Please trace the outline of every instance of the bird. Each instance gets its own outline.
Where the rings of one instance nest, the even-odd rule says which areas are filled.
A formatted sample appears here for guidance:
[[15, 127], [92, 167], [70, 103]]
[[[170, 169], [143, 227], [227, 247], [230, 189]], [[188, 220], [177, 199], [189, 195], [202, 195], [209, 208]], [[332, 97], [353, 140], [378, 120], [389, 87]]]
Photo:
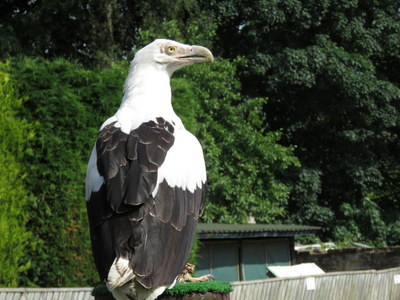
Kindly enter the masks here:
[[185, 129], [184, 125], [173, 109], [170, 81], [172, 74], [182, 67], [197, 63], [214, 62], [214, 57], [210, 50], [203, 46], [189, 45], [166, 39], [157, 39], [138, 51], [131, 63], [123, 89], [122, 101], [116, 113], [102, 124], [88, 162], [86, 176], [86, 201], [94, 261], [101, 280], [105, 283], [115, 299], [120, 300], [136, 299], [141, 300], [155, 299], [174, 284], [187, 263], [195, 237], [197, 223], [204, 211], [207, 185], [205, 161], [201, 145], [196, 137]]

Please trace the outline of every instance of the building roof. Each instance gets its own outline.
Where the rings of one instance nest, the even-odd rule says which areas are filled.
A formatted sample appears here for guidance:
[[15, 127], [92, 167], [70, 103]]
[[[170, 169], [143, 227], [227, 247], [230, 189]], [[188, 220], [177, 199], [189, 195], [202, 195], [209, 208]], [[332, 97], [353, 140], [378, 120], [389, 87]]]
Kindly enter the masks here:
[[320, 229], [320, 227], [312, 226], [294, 225], [272, 224], [229, 224], [207, 223], [199, 223], [197, 227], [198, 238], [201, 240], [204, 239], [226, 239], [249, 238], [274, 237], [290, 237], [300, 235], [316, 234]]

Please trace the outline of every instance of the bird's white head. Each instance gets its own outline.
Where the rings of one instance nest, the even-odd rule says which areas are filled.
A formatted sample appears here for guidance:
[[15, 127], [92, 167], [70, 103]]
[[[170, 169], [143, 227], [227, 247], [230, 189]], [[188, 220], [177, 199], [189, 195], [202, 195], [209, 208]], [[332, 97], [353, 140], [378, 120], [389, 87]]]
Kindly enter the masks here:
[[194, 45], [188, 45], [166, 39], [157, 39], [137, 52], [132, 63], [135, 64], [147, 65], [149, 67], [154, 67], [159, 70], [166, 70], [170, 76], [177, 70], [185, 66], [196, 63], [213, 62], [214, 58], [211, 52], [205, 47]]
[[[131, 64], [130, 71], [124, 85], [124, 97], [116, 116], [122, 125], [124, 132], [128, 132], [146, 118], [150, 118], [150, 116], [163, 116], [164, 119], [170, 121], [178, 118], [173, 110], [171, 102], [171, 93], [170, 78], [173, 73], [180, 68], [194, 63], [211, 62], [214, 60], [212, 53], [206, 48], [201, 46], [194, 46], [182, 44], [171, 40], [163, 39], [157, 39], [137, 52]], [[132, 119], [136, 120], [132, 124]]]

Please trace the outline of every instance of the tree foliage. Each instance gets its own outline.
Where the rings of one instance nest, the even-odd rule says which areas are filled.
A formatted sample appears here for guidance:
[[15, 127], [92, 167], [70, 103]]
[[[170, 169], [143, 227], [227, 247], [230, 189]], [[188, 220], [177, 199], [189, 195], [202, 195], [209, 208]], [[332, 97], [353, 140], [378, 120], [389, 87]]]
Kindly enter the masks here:
[[141, 17], [137, 14], [138, 8], [134, 2], [124, 1], [103, 0], [99, 1], [87, 0], [51, 1], [21, 1], [12, 0], [0, 3], [0, 18], [2, 25], [0, 29], [1, 42], [0, 47], [3, 58], [22, 54], [30, 56], [61, 57], [72, 59], [79, 59], [84, 62], [93, 62], [102, 63], [116, 58], [130, 51], [134, 43], [134, 38], [140, 26]]
[[20, 115], [23, 109], [23, 99], [16, 97], [16, 83], [11, 80], [9, 73], [9, 66], [0, 62], [0, 164], [1, 168], [0, 175], [0, 259], [1, 263], [0, 274], [0, 286], [11, 287], [17, 287], [20, 273], [29, 268], [30, 264], [29, 260], [23, 262], [31, 236], [30, 232], [26, 230], [27, 214], [22, 211], [28, 199], [28, 191], [24, 185], [23, 180], [26, 175], [26, 170], [22, 162], [24, 152], [29, 150], [27, 147], [27, 141], [32, 140], [33, 136], [32, 125], [25, 120], [21, 119]]
[[[244, 223], [250, 214], [254, 215], [259, 222], [275, 222], [284, 216], [289, 189], [275, 178], [275, 173], [284, 169], [290, 165], [296, 165], [297, 161], [292, 154], [292, 148], [280, 146], [278, 142], [281, 136], [280, 132], [265, 132], [263, 128], [264, 115], [262, 109], [267, 99], [258, 98], [243, 100], [240, 95], [240, 83], [236, 76], [236, 68], [240, 61], [231, 63], [225, 60], [219, 60], [215, 64], [191, 66], [183, 71], [191, 86], [190, 90], [195, 91], [195, 96], [197, 100], [196, 106], [192, 106], [192, 111], [196, 111], [196, 125], [192, 130], [202, 143], [206, 158], [208, 182], [208, 200], [203, 221], [214, 222]], [[180, 114], [187, 115], [188, 109]], [[186, 103], [186, 99], [182, 99], [180, 103]]]
[[112, 0], [24, 1], [8, 0], [0, 4], [0, 58], [9, 60], [8, 65], [2, 64], [0, 74], [2, 95], [0, 164], [4, 170], [0, 179], [1, 205], [0, 232], [16, 243], [0, 243], [0, 249], [14, 249], [12, 258], [0, 256], [8, 273], [0, 271], [0, 283], [4, 285], [30, 285], [51, 286], [92, 284], [96, 279], [91, 257], [83, 187], [87, 160], [99, 127], [118, 107], [129, 61], [136, 50], [159, 36], [209, 47], [218, 58], [214, 64], [196, 65], [177, 72], [172, 81], [174, 107], [188, 129], [198, 136], [203, 146], [208, 170], [209, 196], [203, 222], [244, 222], [251, 213], [262, 223], [279, 222], [322, 226], [321, 239], [364, 242], [373, 245], [396, 245], [400, 243], [399, 161], [400, 35], [400, 5], [397, 1], [377, 0], [330, 1], [326, 0], [186, 1], [130, 1]]
[[267, 115], [266, 126], [274, 131], [283, 127], [282, 144], [296, 146], [295, 154], [303, 166], [299, 169], [290, 168], [280, 176], [292, 189], [288, 208], [291, 222], [323, 226], [324, 237], [336, 240], [352, 240], [379, 245], [398, 243], [398, 238], [390, 237], [388, 232], [397, 231], [397, 209], [399, 161], [398, 157], [399, 87], [400, 40], [399, 3], [389, 1], [341, 1], [287, 0], [283, 1], [256, 1], [251, 7], [247, 1], [233, 1], [211, 2], [222, 23], [217, 32], [217, 40], [214, 44], [221, 55], [233, 58], [239, 55], [245, 55], [249, 61], [249, 66], [240, 70], [243, 94], [253, 97], [269, 97], [264, 109]]
[[215, 31], [213, 16], [200, 8], [197, 1], [178, 0], [172, 6], [170, 1], [163, 0], [139, 1], [109, 0], [91, 0], [45, 1], [41, 0], [31, 1], [10, 0], [0, 3], [0, 57], [5, 58], [22, 54], [33, 57], [38, 56], [43, 56], [47, 58], [62, 57], [69, 59], [79, 59], [82, 63], [90, 65], [108, 65], [113, 61], [117, 61], [124, 57], [131, 57], [131, 50], [143, 47], [143, 40], [157, 32], [157, 37], [163, 36], [178, 40], [185, 40], [207, 46], [211, 44], [208, 38], [210, 32]]
[[[11, 60], [11, 72], [14, 78], [21, 82], [18, 93], [25, 96], [25, 119], [35, 124], [36, 137], [28, 143], [31, 150], [24, 153], [24, 161], [29, 175], [24, 180], [30, 194], [26, 209], [29, 214], [28, 228], [33, 232], [35, 247], [30, 248], [24, 259], [31, 261], [31, 268], [25, 271], [20, 280], [23, 285], [33, 284], [43, 286], [84, 285], [92, 284], [95, 277], [91, 256], [84, 196], [84, 185], [87, 160], [99, 127], [103, 121], [116, 111], [122, 97], [122, 88], [128, 66], [124, 63], [99, 70], [88, 70], [78, 63], [69, 62], [64, 59], [49, 60], [24, 58]], [[262, 134], [262, 109], [265, 99], [256, 99], [242, 102], [238, 93], [240, 85], [235, 75], [236, 65], [222, 60], [213, 65], [189, 68], [172, 80], [174, 95], [173, 104], [190, 130], [199, 136], [204, 147], [209, 173], [209, 202], [205, 216], [206, 221], [244, 222], [251, 211], [261, 221], [275, 220], [285, 212], [283, 207], [288, 195], [288, 189], [274, 178], [274, 172], [296, 162], [291, 154], [292, 150], [275, 144], [280, 137], [279, 133]]]
[[19, 93], [28, 99], [24, 102], [25, 110], [25, 119], [35, 124], [36, 137], [29, 142], [30, 151], [25, 152], [24, 161], [28, 175], [24, 181], [30, 194], [26, 209], [29, 214], [27, 226], [33, 233], [35, 246], [25, 253], [26, 259], [31, 261], [31, 268], [20, 278], [23, 285], [57, 286], [84, 285], [92, 284], [95, 277], [91, 254], [84, 191], [86, 164], [99, 127], [108, 114], [118, 106], [122, 94], [121, 87], [125, 79], [127, 65], [123, 63], [104, 70], [87, 70], [77, 63], [72, 63], [60, 58], [53, 61], [26, 58], [11, 60], [11, 70], [13, 77], [20, 82]]

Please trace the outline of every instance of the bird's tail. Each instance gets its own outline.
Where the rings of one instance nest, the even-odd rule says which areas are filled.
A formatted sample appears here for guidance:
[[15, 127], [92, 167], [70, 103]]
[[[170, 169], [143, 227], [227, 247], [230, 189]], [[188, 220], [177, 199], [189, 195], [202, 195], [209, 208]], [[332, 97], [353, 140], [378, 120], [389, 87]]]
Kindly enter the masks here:
[[134, 290], [131, 282], [130, 282], [120, 287], [117, 287], [111, 290], [108, 283], [107, 282], [107, 286], [109, 290], [112, 294], [114, 299], [119, 300], [126, 300], [137, 299], [136, 297], [135, 290]]
[[[129, 300], [133, 298], [137, 300], [153, 300], [163, 293], [168, 286], [161, 286], [148, 289], [142, 286], [139, 282], [135, 280], [135, 275], [134, 275], [129, 263], [129, 260], [121, 257], [122, 258], [116, 258], [113, 263], [108, 274], [108, 278], [107, 287], [112, 294], [115, 299], [120, 300]], [[168, 288], [171, 288], [175, 284], [175, 280], [174, 283]]]
[[108, 276], [108, 281], [107, 285], [110, 291], [111, 291], [118, 287], [121, 287], [134, 278], [134, 275], [132, 270], [129, 264], [129, 260], [121, 257], [115, 259], [109, 271]]
[[145, 288], [139, 283], [135, 280], [134, 283], [137, 300], [154, 300], [164, 292], [166, 288], [166, 286], [161, 286], [153, 288], [147, 289]]

